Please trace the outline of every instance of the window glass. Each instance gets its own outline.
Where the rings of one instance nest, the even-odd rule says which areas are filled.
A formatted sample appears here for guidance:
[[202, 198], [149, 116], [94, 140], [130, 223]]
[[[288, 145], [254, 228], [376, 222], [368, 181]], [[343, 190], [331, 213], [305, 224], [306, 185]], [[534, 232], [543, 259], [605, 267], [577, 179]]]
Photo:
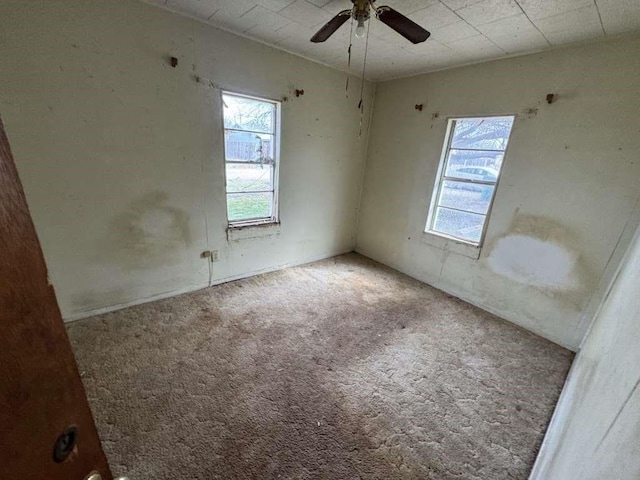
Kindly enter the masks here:
[[227, 205], [228, 220], [230, 225], [245, 225], [277, 221], [277, 194], [278, 166], [277, 155], [278, 121], [280, 104], [276, 102], [226, 92], [222, 93], [224, 125], [224, 139]]
[[466, 118], [454, 120], [455, 126], [451, 143], [451, 148], [460, 149], [489, 150], [495, 150], [504, 151], [506, 150], [511, 129], [513, 122], [513, 116], [506, 116], [502, 117]]
[[223, 94], [224, 120], [224, 125], [225, 129], [234, 129], [242, 131], [251, 131], [261, 133], [274, 133], [275, 121], [276, 103], [269, 101], [262, 101], [258, 99], [226, 93]]
[[445, 149], [442, 156], [441, 176], [437, 179], [431, 203], [426, 231], [465, 241], [477, 245], [481, 244], [484, 229], [495, 193], [515, 116], [502, 116], [500, 117], [486, 117], [453, 119], [449, 121], [448, 136], [445, 140]]

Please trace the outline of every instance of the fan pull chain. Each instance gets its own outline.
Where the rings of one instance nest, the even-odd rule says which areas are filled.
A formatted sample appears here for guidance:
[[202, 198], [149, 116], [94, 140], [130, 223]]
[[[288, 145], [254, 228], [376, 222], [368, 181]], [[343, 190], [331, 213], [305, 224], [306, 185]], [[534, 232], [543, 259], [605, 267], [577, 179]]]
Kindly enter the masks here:
[[367, 22], [367, 31], [365, 47], [362, 75], [361, 82], [360, 99], [358, 107], [360, 110], [360, 120], [359, 133], [358, 138], [360, 138], [362, 134], [363, 117], [364, 109], [363, 96], [365, 80], [365, 75], [367, 58], [369, 37], [370, 27], [371, 22]]
[[349, 97], [349, 91], [348, 93], [349, 85], [350, 69], [351, 61], [351, 57], [353, 41], [353, 17], [351, 17], [350, 30], [350, 41], [348, 49], [348, 56], [347, 75], [346, 80], [345, 95], [348, 100]]

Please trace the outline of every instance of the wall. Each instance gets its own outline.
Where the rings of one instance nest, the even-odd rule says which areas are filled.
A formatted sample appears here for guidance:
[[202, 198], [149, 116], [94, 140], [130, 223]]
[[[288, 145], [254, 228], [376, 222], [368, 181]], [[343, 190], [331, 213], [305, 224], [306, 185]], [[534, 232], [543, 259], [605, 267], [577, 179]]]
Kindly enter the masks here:
[[[357, 241], [357, 251], [464, 299], [569, 348], [577, 349], [592, 318], [583, 314], [595, 292], [609, 281], [602, 273], [614, 271], [608, 263], [624, 245], [619, 244], [639, 195], [640, 169], [640, 137], [638, 127], [640, 68], [636, 53], [640, 50], [640, 37], [631, 38], [503, 60], [378, 84]], [[448, 116], [505, 114], [514, 113], [517, 117], [482, 250], [423, 233], [443, 142]], [[557, 93], [558, 100], [549, 106], [544, 99], [548, 93]], [[425, 105], [423, 113], [413, 109], [418, 102]]]
[[627, 256], [623, 266], [574, 363], [531, 476], [531, 480], [562, 480], [572, 478], [587, 480], [607, 479], [632, 480], [640, 478], [640, 461], [638, 454], [640, 447], [640, 356], [640, 286], [640, 229]]
[[[203, 250], [220, 250], [220, 261], [213, 264], [212, 283], [353, 250], [367, 138], [358, 139], [360, 117], [355, 94], [345, 100], [345, 74], [140, 2], [125, 0], [90, 0], [34, 1], [3, 0], [0, 31], [3, 59], [0, 80], [0, 112], [4, 121], [64, 317], [77, 318], [98, 311], [209, 285], [208, 262], [199, 256]], [[283, 104], [280, 185], [280, 228], [261, 230], [261, 237], [227, 240], [221, 116], [218, 87], [276, 99], [291, 95], [292, 88], [304, 88], [305, 94]], [[371, 105], [372, 86], [367, 84], [365, 105]], [[178, 68], [169, 66], [169, 56], [179, 57]], [[350, 88], [359, 89], [360, 81], [352, 80]]]

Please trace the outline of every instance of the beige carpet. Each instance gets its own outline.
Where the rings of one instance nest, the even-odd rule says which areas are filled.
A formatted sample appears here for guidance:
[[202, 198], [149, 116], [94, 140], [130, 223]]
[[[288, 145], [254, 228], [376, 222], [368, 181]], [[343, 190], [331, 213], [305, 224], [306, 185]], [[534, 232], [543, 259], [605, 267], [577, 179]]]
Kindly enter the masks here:
[[441, 292], [353, 253], [316, 263], [247, 279], [69, 324], [69, 331], [105, 449], [115, 474], [128, 474], [132, 480], [233, 479], [526, 479], [573, 357], [568, 351]]

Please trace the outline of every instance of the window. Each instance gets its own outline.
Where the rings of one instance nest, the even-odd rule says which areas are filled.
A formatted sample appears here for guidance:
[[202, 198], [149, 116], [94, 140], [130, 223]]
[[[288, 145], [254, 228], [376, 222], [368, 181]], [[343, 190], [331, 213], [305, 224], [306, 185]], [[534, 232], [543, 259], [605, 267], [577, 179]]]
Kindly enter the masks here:
[[227, 92], [222, 92], [224, 126], [224, 141], [227, 207], [227, 218], [230, 226], [239, 226], [277, 222], [278, 218], [277, 210], [280, 103]]
[[492, 204], [515, 116], [497, 116], [492, 117], [457, 118], [449, 120], [442, 158], [427, 221], [426, 232], [463, 241], [478, 246], [482, 243], [487, 219]]

